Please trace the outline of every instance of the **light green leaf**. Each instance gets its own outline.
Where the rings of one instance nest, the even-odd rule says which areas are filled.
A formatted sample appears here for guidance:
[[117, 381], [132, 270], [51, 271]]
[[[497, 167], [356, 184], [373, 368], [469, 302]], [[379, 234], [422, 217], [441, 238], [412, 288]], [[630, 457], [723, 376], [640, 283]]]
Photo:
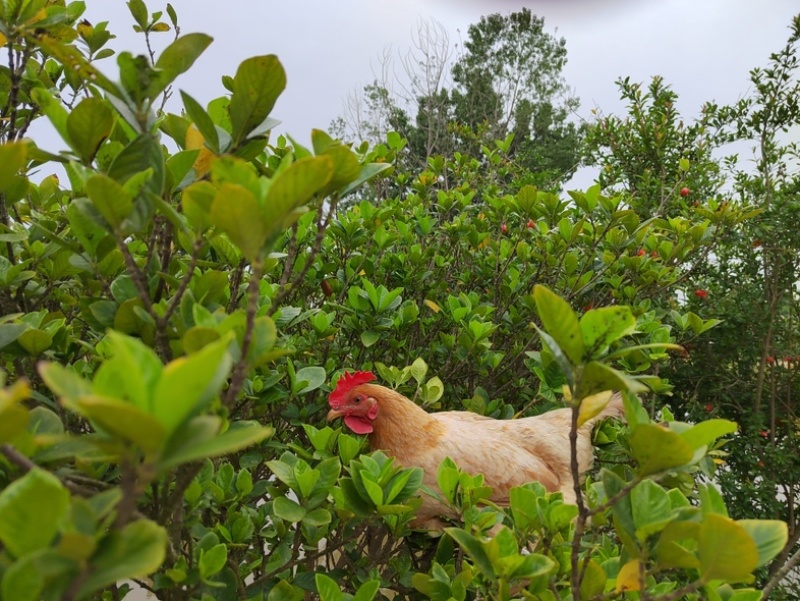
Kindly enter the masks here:
[[271, 229], [282, 229], [287, 222], [293, 210], [305, 204], [318, 192], [322, 190], [331, 179], [333, 174], [333, 163], [330, 157], [324, 155], [319, 157], [310, 157], [298, 160], [277, 175], [273, 180], [264, 202], [264, 211], [266, 222]]
[[273, 224], [266, 219], [256, 198], [248, 189], [237, 184], [225, 182], [221, 184], [211, 205], [209, 218], [211, 223], [227, 233], [231, 240], [249, 260], [254, 262], [260, 259], [269, 235], [273, 229]]
[[89, 178], [86, 182], [85, 187], [88, 196], [94, 206], [112, 228], [118, 228], [124, 219], [128, 217], [133, 210], [133, 199], [123, 187], [113, 179], [101, 173], [97, 173]]
[[0, 144], [0, 194], [14, 184], [19, 173], [25, 165], [27, 147], [25, 143], [21, 142], [12, 142], [10, 143]]
[[372, 330], [368, 330], [363, 332], [362, 332], [360, 337], [363, 345], [368, 348], [377, 342], [380, 338], [380, 333]]
[[273, 503], [273, 510], [276, 516], [289, 522], [294, 523], [301, 521], [306, 515], [306, 509], [304, 508], [294, 501], [286, 497], [277, 497]]
[[84, 164], [90, 164], [102, 143], [110, 134], [114, 124], [114, 116], [112, 110], [103, 99], [96, 97], [89, 97], [83, 99], [67, 116], [66, 127], [72, 147]]
[[207, 345], [192, 355], [175, 359], [164, 367], [153, 394], [153, 414], [160, 422], [167, 434], [171, 433], [191, 416], [204, 409], [218, 394], [224, 384], [233, 362], [227, 350], [232, 336], [228, 335], [215, 342]]
[[57, 478], [44, 470], [35, 468], [22, 477], [8, 485], [0, 494], [0, 540], [12, 555], [19, 557], [47, 547], [51, 544], [69, 514], [69, 494]]
[[318, 593], [321, 601], [343, 601], [344, 598], [338, 586], [334, 580], [324, 574], [316, 573], [315, 576], [315, 581]]
[[315, 366], [301, 368], [296, 374], [294, 379], [293, 390], [294, 394], [305, 394], [317, 389], [325, 383], [327, 376], [324, 368]]
[[537, 284], [534, 288], [534, 297], [537, 309], [545, 331], [551, 336], [573, 365], [579, 364], [583, 361], [584, 349], [584, 342], [578, 318], [568, 303], [547, 288]]
[[738, 428], [736, 423], [728, 420], [720, 419], [710, 419], [712, 420], [703, 421], [680, 433], [680, 436], [686, 441], [696, 450], [710, 444], [719, 437], [736, 432]]
[[777, 520], [764, 520], [748, 519], [746, 520], [738, 520], [737, 523], [752, 539], [756, 546], [758, 554], [758, 561], [757, 568], [766, 564], [778, 555], [786, 545], [788, 538], [788, 528], [785, 522]]
[[264, 426], [252, 421], [240, 421], [231, 423], [230, 428], [221, 434], [208, 440], [191, 442], [177, 449], [168, 455], [163, 457], [158, 466], [160, 470], [164, 471], [181, 464], [200, 459], [217, 457], [238, 451], [272, 436], [274, 429], [269, 426]]
[[706, 514], [700, 528], [698, 543], [698, 556], [700, 563], [700, 574], [706, 580], [722, 579], [735, 582], [746, 580], [759, 564], [759, 554], [755, 542], [741, 525], [727, 517], [717, 514]]
[[129, 524], [121, 531], [113, 532], [102, 540], [92, 563], [92, 569], [77, 595], [82, 597], [120, 581], [147, 576], [157, 570], [163, 562], [166, 554], [167, 534], [164, 528], [149, 520], [139, 520]]
[[120, 439], [134, 443], [146, 452], [156, 452], [167, 437], [164, 428], [156, 418], [131, 404], [120, 400], [96, 395], [87, 395], [73, 401], [64, 401], [65, 406], [76, 411], [89, 419], [105, 431]]
[[632, 454], [638, 463], [639, 471], [642, 476], [653, 474], [672, 468], [688, 464], [694, 456], [694, 451], [690, 444], [683, 439], [675, 432], [654, 424], [640, 424], [633, 431], [629, 440]]
[[224, 567], [227, 560], [228, 550], [225, 544], [220, 543], [206, 550], [202, 550], [199, 561], [200, 578], [204, 580], [219, 573]]

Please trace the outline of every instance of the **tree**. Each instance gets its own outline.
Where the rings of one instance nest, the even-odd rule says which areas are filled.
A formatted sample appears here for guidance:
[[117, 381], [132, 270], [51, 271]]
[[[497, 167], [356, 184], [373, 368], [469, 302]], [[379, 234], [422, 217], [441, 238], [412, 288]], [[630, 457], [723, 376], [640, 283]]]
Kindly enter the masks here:
[[[389, 125], [409, 141], [407, 152], [412, 163], [423, 166], [432, 155], [450, 156], [453, 152], [467, 150], [476, 155], [482, 146], [513, 135], [510, 156], [539, 179], [529, 182], [551, 184], [568, 179], [578, 166], [582, 128], [569, 119], [579, 101], [571, 95], [561, 75], [566, 59], [566, 41], [544, 31], [544, 20], [526, 9], [507, 15], [493, 14], [470, 26], [464, 48], [452, 64], [449, 38], [441, 25], [422, 23], [412, 49], [402, 60], [404, 75], [397, 86], [385, 77], [364, 88], [364, 103], [371, 108], [369, 120], [376, 125], [371, 132], [376, 134]], [[365, 119], [340, 120], [336, 131], [338, 135], [351, 136], [365, 131]], [[393, 93], [394, 87], [399, 87], [404, 93]], [[359, 103], [350, 100], [350, 110]], [[450, 79], [444, 76], [449, 65]]]

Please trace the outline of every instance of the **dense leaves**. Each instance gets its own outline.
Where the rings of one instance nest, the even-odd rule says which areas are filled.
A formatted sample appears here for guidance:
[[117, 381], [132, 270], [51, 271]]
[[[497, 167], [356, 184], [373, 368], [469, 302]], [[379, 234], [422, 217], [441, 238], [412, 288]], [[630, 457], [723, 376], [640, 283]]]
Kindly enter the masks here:
[[[776, 159], [765, 156], [761, 175], [737, 178], [743, 200], [724, 204], [711, 193], [719, 173], [704, 146], [708, 121], [680, 137], [668, 90], [656, 81], [647, 97], [626, 86], [635, 119], [665, 131], [641, 143], [666, 140], [651, 164], [624, 171], [640, 140], [626, 120], [592, 131], [596, 160], [608, 168], [597, 186], [563, 195], [550, 192], [570, 170], [537, 138], [564, 61], [564, 43], [543, 33], [543, 22], [529, 12], [487, 17], [471, 29], [468, 50], [452, 73], [461, 87], [445, 95], [464, 128], [446, 130], [469, 143], [460, 149], [428, 147], [421, 163], [405, 160], [416, 144], [413, 129], [356, 150], [315, 129], [308, 148], [289, 138], [270, 139], [273, 108], [287, 81], [281, 62], [273, 54], [246, 59], [224, 83], [230, 94], [205, 104], [171, 87], [212, 42], [206, 34], [180, 34], [174, 7], [151, 13], [142, 0], [128, 2], [135, 29], [146, 37], [174, 31], [175, 37], [158, 56], [117, 53], [118, 82], [101, 61], [115, 55], [105, 23], [81, 22], [84, 4], [0, 1], [0, 38], [13, 60], [0, 73], [0, 344], [4, 377], [0, 391], [0, 600], [122, 599], [134, 583], [166, 601], [324, 599], [606, 598], [638, 591], [652, 598], [758, 599], [753, 572], [773, 590], [797, 529], [768, 512], [748, 513], [732, 491], [699, 480], [739, 477], [737, 458], [724, 463], [726, 445], [752, 445], [751, 424], [763, 419], [767, 369], [790, 369], [763, 356], [755, 408], [739, 429], [723, 406], [704, 422], [683, 395], [698, 360], [681, 357], [682, 346], [726, 331], [729, 314], [712, 315], [704, 301], [722, 291], [725, 280], [707, 258], [736, 256], [737, 238], [756, 226], [793, 239], [771, 221], [792, 208], [790, 177], [760, 189]], [[430, 410], [465, 410], [505, 420], [567, 405], [572, 415], [571, 452], [576, 454], [577, 428], [604, 409], [615, 390], [623, 393], [627, 423], [605, 423], [595, 433], [601, 464], [576, 491], [577, 506], [535, 482], [510, 490], [507, 507], [492, 505], [483, 475], [465, 473], [449, 459], [437, 471], [438, 492], [421, 490], [422, 473], [377, 450], [369, 453], [363, 438], [324, 424], [330, 385], [346, 369], [372, 369], [380, 380]], [[703, 116], [724, 132], [733, 119], [744, 133], [767, 121], [778, 131], [794, 113], [787, 91], [779, 116], [718, 107]], [[436, 537], [410, 529], [421, 493], [436, 494], [459, 517]], [[791, 439], [791, 410], [779, 427], [774, 385], [767, 438], [774, 453]], [[63, 148], [40, 148], [24, 136], [34, 120], [50, 120]], [[766, 315], [791, 326], [793, 292], [772, 287], [780, 311]], [[783, 285], [795, 281], [775, 254], [765, 264]], [[549, 71], [537, 73], [528, 59], [541, 50], [549, 59]], [[516, 107], [501, 93], [511, 81], [521, 83]], [[794, 341], [773, 329], [763, 349]], [[671, 411], [656, 394], [677, 390]], [[682, 192], [688, 186], [710, 194], [696, 199]], [[750, 262], [731, 262], [756, 279]], [[796, 35], [782, 59], [790, 68]], [[781, 78], [778, 68], [753, 77]]]

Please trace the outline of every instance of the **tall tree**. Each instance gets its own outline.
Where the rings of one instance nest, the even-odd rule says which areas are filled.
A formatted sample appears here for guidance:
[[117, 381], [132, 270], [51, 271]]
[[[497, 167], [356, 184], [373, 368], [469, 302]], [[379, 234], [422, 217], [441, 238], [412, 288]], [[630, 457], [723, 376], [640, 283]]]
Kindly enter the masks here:
[[[363, 105], [373, 108], [376, 91], [380, 91], [380, 111], [365, 113], [372, 126], [365, 126], [363, 119], [356, 123], [346, 117], [338, 121], [337, 134], [358, 138], [358, 132], [370, 131], [375, 133], [387, 126], [398, 131], [409, 140], [408, 158], [423, 165], [430, 156], [438, 154], [446, 156], [459, 149], [478, 153], [482, 145], [514, 135], [510, 151], [513, 159], [534, 173], [544, 174], [541, 180], [549, 184], [566, 180], [578, 165], [583, 129], [569, 118], [578, 105], [578, 99], [572, 96], [561, 74], [567, 61], [565, 40], [545, 31], [543, 19], [524, 9], [507, 15], [491, 14], [468, 28], [467, 39], [458, 53], [452, 52], [449, 38], [441, 26], [422, 22], [414, 40], [414, 48], [401, 58], [403, 75], [397, 82], [377, 81], [364, 89]], [[405, 92], [394, 94], [392, 82]], [[352, 112], [352, 98], [348, 104]]]

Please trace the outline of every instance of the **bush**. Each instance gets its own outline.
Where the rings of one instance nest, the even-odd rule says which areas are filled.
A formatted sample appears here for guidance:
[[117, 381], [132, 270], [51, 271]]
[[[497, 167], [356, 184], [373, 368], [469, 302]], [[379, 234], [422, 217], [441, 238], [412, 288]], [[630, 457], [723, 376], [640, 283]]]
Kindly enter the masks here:
[[[632, 591], [660, 598], [756, 599], [760, 593], [737, 585], [779, 553], [788, 537], [784, 523], [731, 519], [717, 489], [694, 480], [712, 474], [723, 436], [733, 434], [736, 424], [719, 418], [692, 425], [676, 421], [668, 409], [646, 412], [635, 395], [668, 391], [670, 383], [645, 373], [666, 362], [678, 328], [699, 334], [715, 325], [669, 300], [691, 264], [715, 249], [718, 239], [749, 217], [749, 207], [679, 206], [678, 214], [652, 220], [624, 195], [603, 195], [598, 185], [567, 200], [525, 184], [533, 178], [507, 157], [511, 139], [483, 148], [480, 156], [433, 157], [421, 173], [403, 172], [395, 165], [406, 143], [395, 133], [377, 147], [354, 149], [313, 130], [310, 149], [283, 137], [270, 144], [273, 106], [287, 81], [275, 56], [247, 58], [224, 83], [231, 94], [203, 106], [182, 91], [182, 115], [161, 112], [174, 82], [212, 42], [205, 34], [177, 35], [157, 58], [119, 53], [119, 83], [95, 65], [112, 54], [105, 25], [80, 21], [83, 3], [5, 2], [0, 31], [12, 60], [0, 73], [0, 217], [3, 241], [0, 338], [7, 383], [0, 396], [0, 600], [122, 599], [133, 580], [165, 600], [339, 599], [406, 598], [592, 598]], [[608, 462], [579, 492], [577, 509], [535, 483], [512, 490], [509, 509], [491, 506], [482, 478], [445, 461], [437, 476], [446, 501], [464, 518], [437, 539], [410, 530], [421, 479], [419, 471], [365, 448], [363, 439], [323, 425], [328, 385], [346, 368], [374, 368], [384, 381], [431, 409], [466, 409], [499, 419], [539, 412], [568, 399], [575, 427], [603, 406], [595, 393], [625, 389], [628, 427], [608, 423], [595, 434]], [[146, 37], [178, 28], [174, 9], [150, 14], [141, 0], [128, 3], [137, 27]], [[33, 120], [48, 118], [69, 150], [55, 155], [24, 137]], [[64, 166], [68, 187], [36, 171], [56, 163]]]

